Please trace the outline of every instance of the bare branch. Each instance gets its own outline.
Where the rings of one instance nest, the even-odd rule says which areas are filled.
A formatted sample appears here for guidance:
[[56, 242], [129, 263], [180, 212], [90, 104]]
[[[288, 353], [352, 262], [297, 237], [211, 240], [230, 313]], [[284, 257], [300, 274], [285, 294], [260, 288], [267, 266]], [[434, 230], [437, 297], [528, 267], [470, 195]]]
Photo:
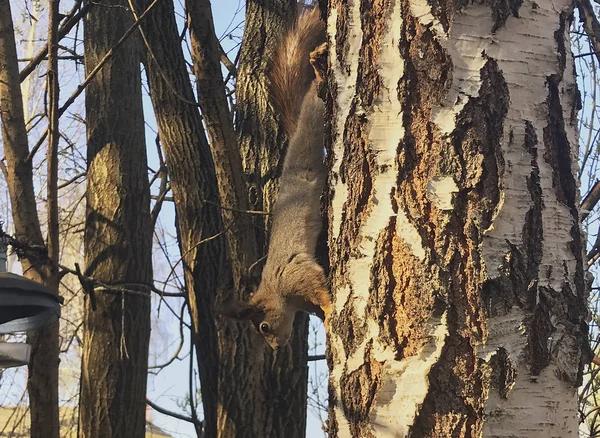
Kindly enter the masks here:
[[592, 188], [585, 197], [581, 204], [580, 209], [582, 210], [580, 219], [581, 221], [585, 220], [591, 211], [596, 205], [600, 199], [600, 180], [596, 180]]
[[584, 24], [584, 28], [595, 51], [587, 55], [595, 54], [600, 63], [600, 38], [597, 36], [600, 35], [600, 24], [596, 16], [592, 5], [589, 0], [576, 0], [576, 4], [580, 15], [580, 21]]
[[150, 407], [158, 412], [172, 417], [184, 421], [194, 424], [194, 426], [202, 428], [203, 426], [203, 422], [198, 420], [197, 419], [196, 424], [193, 419], [184, 415], [171, 411], [161, 407], [153, 402], [149, 399], [147, 399], [146, 402]]

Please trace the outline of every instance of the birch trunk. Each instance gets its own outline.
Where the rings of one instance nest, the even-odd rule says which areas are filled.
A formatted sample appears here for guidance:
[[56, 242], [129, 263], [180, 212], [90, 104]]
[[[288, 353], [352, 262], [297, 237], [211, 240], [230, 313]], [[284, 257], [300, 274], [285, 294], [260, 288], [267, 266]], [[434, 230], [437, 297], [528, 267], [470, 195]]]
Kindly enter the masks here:
[[330, 393], [329, 437], [506, 437], [576, 437], [578, 432], [577, 390], [588, 353], [583, 248], [578, 218], [577, 147], [576, 117], [579, 103], [568, 39], [571, 1], [428, 2], [424, 0], [363, 2], [334, 0], [329, 4], [330, 67], [329, 98], [331, 170], [329, 223], [331, 276], [335, 307], [329, 335]]

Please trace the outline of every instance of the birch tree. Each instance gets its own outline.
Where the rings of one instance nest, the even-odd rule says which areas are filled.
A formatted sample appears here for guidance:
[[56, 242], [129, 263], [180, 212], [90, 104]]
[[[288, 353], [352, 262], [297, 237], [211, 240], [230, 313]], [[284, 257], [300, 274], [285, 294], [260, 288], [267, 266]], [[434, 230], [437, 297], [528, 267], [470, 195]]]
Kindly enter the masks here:
[[329, 3], [329, 115], [332, 121], [327, 144], [330, 152], [329, 231], [331, 282], [336, 309], [329, 328], [330, 398], [329, 435], [361, 437], [506, 436], [521, 437], [578, 436], [577, 390], [588, 355], [585, 267], [578, 209], [576, 118], [579, 102], [568, 38], [572, 9], [571, 1], [474, 2], [380, 1], [366, 2], [334, 0]]

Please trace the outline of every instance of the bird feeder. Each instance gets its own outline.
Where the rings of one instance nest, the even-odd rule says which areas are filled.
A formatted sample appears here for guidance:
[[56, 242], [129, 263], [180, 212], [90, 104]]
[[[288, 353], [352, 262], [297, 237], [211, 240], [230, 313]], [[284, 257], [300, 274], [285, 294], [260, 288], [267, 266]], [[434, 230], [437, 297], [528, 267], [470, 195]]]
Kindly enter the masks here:
[[[39, 329], [50, 325], [57, 321], [60, 316], [60, 306], [63, 302], [63, 298], [55, 294], [49, 289], [41, 284], [16, 274], [6, 272], [6, 253], [8, 242], [7, 236], [0, 229], [0, 334], [6, 334], [18, 332], [22, 332]], [[28, 364], [31, 346], [21, 343], [0, 343], [0, 368], [24, 365]]]

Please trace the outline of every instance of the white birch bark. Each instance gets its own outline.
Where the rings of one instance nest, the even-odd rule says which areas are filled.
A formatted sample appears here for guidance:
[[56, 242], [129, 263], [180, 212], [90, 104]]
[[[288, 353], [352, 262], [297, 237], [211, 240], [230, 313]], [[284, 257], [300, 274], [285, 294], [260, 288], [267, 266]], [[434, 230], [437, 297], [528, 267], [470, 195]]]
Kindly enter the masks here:
[[577, 149], [576, 119], [578, 99], [567, 32], [571, 13], [571, 1], [492, 1], [456, 7], [424, 0], [357, 2], [329, 1], [328, 21], [330, 73], [331, 153], [330, 230], [331, 280], [335, 309], [330, 328], [330, 437], [479, 436], [504, 437], [577, 437], [577, 387], [587, 352], [586, 295], [581, 235], [578, 222]]

